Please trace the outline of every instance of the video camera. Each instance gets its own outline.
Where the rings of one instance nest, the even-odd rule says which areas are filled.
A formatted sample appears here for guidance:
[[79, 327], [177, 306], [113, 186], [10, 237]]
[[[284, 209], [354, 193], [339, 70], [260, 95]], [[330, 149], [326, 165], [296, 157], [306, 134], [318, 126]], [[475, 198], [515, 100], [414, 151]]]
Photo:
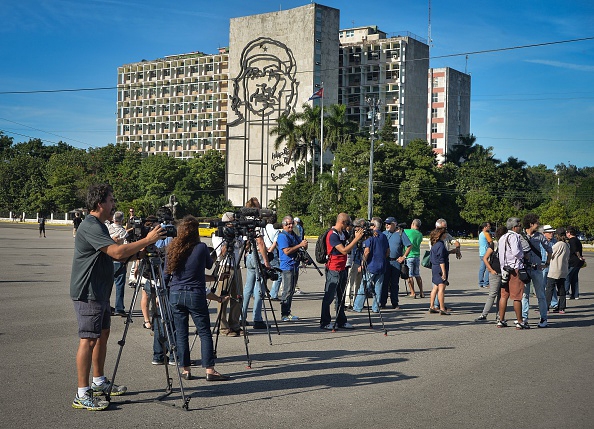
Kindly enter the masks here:
[[234, 213], [234, 219], [230, 221], [216, 221], [210, 222], [210, 227], [217, 228], [215, 235], [231, 242], [236, 237], [249, 236], [255, 237], [257, 227], [258, 228], [265, 228], [268, 222], [267, 219], [276, 214], [273, 210], [253, 208], [245, 208], [245, 207]]
[[358, 225], [354, 225], [354, 227], [350, 230], [348, 238], [348, 242], [350, 242], [354, 239], [356, 230], [356, 228], [362, 229], [363, 231], [363, 237], [358, 243], [362, 244], [366, 239], [373, 236], [374, 234], [374, 230], [371, 226], [369, 221], [365, 221]]
[[145, 218], [132, 219], [132, 231], [129, 232], [126, 238], [128, 242], [133, 242], [145, 238], [150, 231], [157, 225], [160, 224], [162, 228], [166, 231], [166, 237], [177, 237], [177, 231], [173, 223], [174, 220], [169, 210], [165, 207], [158, 210], [156, 215], [151, 215]]

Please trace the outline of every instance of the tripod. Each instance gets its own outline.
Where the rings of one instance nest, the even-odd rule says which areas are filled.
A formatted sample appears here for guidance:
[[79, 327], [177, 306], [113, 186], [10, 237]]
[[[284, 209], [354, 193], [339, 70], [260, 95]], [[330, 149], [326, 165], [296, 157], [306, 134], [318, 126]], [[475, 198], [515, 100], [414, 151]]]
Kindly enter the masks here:
[[[369, 283], [367, 272], [367, 262], [363, 259], [361, 263], [362, 276], [362, 280], [357, 292], [355, 294], [355, 302], [358, 296], [364, 295], [368, 312], [369, 327], [373, 329], [373, 325], [371, 317], [371, 307], [369, 302], [369, 298], [373, 298], [373, 302], [377, 304], [379, 318], [382, 324], [382, 328], [384, 332], [384, 336], [387, 336], [387, 331], [383, 320], [379, 298], [375, 290], [376, 280], [372, 279]], [[344, 289], [340, 298], [340, 302], [336, 306], [336, 317], [333, 323], [333, 327], [332, 332], [335, 332], [337, 320], [341, 310], [344, 309], [346, 294]], [[337, 289], [337, 298], [339, 293], [338, 288]]]
[[[165, 393], [156, 399], [161, 400], [173, 392], [172, 379], [169, 373], [168, 359], [165, 352], [168, 346], [175, 364], [183, 403], [182, 408], [188, 411], [190, 396], [185, 395], [179, 363], [176, 352], [175, 332], [172, 313], [164, 276], [162, 270], [162, 257], [158, 249], [150, 245], [151, 249], [147, 248], [146, 255], [139, 261], [139, 276], [137, 281], [127, 317], [125, 321], [125, 327], [121, 340], [117, 342], [120, 346], [111, 380], [113, 385], [125, 343], [129, 327], [132, 322], [132, 314], [139, 293], [142, 288], [142, 273], [148, 272], [148, 280], [154, 285], [155, 293], [151, 293], [151, 301], [153, 309], [153, 316], [152, 320], [158, 340], [165, 356], [165, 370], [166, 384]], [[105, 397], [110, 401], [111, 386]]]

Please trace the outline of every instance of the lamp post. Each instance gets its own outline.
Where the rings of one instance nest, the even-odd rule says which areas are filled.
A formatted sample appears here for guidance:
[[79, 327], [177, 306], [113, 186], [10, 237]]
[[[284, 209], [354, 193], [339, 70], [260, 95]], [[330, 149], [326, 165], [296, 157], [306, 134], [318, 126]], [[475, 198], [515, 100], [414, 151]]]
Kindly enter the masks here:
[[381, 100], [377, 99], [374, 97], [368, 97], [366, 100], [369, 106], [370, 110], [368, 113], [368, 118], [371, 119], [371, 132], [370, 161], [369, 173], [368, 186], [368, 203], [367, 218], [370, 220], [372, 216], [373, 204], [373, 174], [374, 152], [375, 128], [375, 122], [379, 115], [378, 109], [380, 104], [381, 104]]

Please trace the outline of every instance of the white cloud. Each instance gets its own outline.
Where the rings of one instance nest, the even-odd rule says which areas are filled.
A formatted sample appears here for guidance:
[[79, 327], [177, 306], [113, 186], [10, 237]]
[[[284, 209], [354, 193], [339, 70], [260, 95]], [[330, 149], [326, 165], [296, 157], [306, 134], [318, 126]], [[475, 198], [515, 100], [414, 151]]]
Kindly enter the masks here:
[[526, 62], [546, 65], [554, 67], [574, 70], [590, 72], [594, 71], [594, 65], [586, 65], [570, 63], [557, 61], [547, 60], [526, 60]]

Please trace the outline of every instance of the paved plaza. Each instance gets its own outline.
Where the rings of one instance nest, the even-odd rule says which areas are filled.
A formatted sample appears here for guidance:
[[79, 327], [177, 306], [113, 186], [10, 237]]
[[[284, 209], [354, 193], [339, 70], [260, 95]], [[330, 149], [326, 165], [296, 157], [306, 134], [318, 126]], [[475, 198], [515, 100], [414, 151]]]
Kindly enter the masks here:
[[[594, 426], [594, 337], [593, 316], [594, 290], [592, 253], [585, 253], [589, 266], [580, 272], [580, 300], [569, 300], [566, 315], [550, 315], [548, 329], [537, 329], [536, 298], [531, 298], [533, 330], [497, 329], [491, 312], [488, 323], [475, 323], [488, 293], [477, 286], [478, 247], [464, 245], [462, 261], [451, 259], [450, 285], [446, 292], [446, 302], [454, 309], [451, 316], [428, 314], [429, 299], [407, 299], [401, 282], [401, 310], [386, 309], [382, 314], [387, 336], [377, 315], [372, 314], [373, 330], [367, 314], [346, 313], [356, 330], [331, 332], [318, 329], [324, 280], [312, 267], [301, 273], [299, 285], [304, 294], [295, 296], [292, 312], [301, 318], [298, 322], [279, 322], [280, 335], [273, 333], [271, 346], [266, 331], [249, 331], [249, 352], [253, 362], [248, 369], [244, 338], [219, 337], [217, 370], [234, 378], [228, 383], [206, 383], [203, 368], [193, 368], [194, 379], [183, 384], [191, 398], [188, 411], [183, 410], [176, 377], [173, 394], [162, 401], [154, 401], [166, 388], [164, 366], [152, 366], [152, 337], [142, 326], [142, 317], [135, 317], [124, 346], [116, 383], [128, 385], [128, 394], [113, 398], [109, 409], [99, 412], [72, 409], [71, 403], [76, 391], [75, 353], [78, 345], [76, 317], [68, 292], [74, 242], [71, 227], [47, 225], [47, 238], [38, 238], [37, 225], [0, 223], [0, 428], [148, 428], [360, 428], [590, 428]], [[125, 319], [114, 316], [105, 374], [110, 378], [123, 332]], [[431, 271], [421, 268], [428, 296]], [[133, 290], [127, 288], [125, 302], [129, 305]], [[279, 303], [274, 303], [275, 315], [280, 319]], [[200, 359], [197, 344], [191, 358]], [[515, 319], [510, 305], [507, 319]], [[311, 255], [316, 243], [309, 243]]]

